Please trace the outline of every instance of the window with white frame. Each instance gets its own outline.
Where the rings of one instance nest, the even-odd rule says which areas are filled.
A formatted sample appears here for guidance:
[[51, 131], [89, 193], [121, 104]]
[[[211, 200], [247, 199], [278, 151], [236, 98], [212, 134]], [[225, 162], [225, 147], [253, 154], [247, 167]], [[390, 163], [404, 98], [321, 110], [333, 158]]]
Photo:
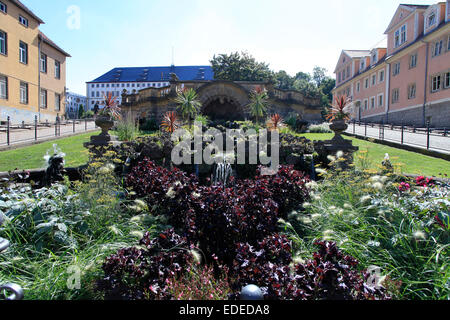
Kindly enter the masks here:
[[47, 55], [43, 53], [41, 53], [40, 58], [40, 71], [44, 73], [47, 73]]
[[356, 91], [359, 92], [360, 92], [360, 83], [359, 81], [356, 85]]
[[370, 102], [371, 108], [372, 109], [376, 108], [375, 107], [375, 97], [372, 97], [371, 100], [371, 104]]
[[20, 40], [19, 47], [19, 61], [22, 63], [27, 64], [28, 62], [28, 45], [25, 43], [21, 41]]
[[410, 56], [410, 69], [415, 68], [417, 65], [417, 53]]
[[408, 99], [415, 99], [416, 97], [416, 84], [414, 83], [415, 84], [410, 84], [408, 87]]
[[47, 107], [47, 90], [43, 89], [41, 89], [40, 94], [40, 104], [41, 108], [42, 108], [46, 109]]
[[448, 73], [447, 71], [444, 75], [445, 79], [444, 80], [444, 88], [446, 89], [450, 88], [450, 70]]
[[364, 101], [364, 110], [367, 110], [368, 108], [368, 101], [366, 98]]
[[342, 80], [345, 80], [346, 79], [346, 75], [345, 68], [342, 72]]
[[57, 93], [55, 93], [55, 111], [60, 111], [61, 109], [61, 95]]
[[434, 92], [436, 92], [440, 90], [441, 88], [441, 75], [436, 75], [432, 77], [431, 91]]
[[19, 16], [19, 21], [23, 26], [28, 27], [29, 25], [28, 19], [27, 19], [24, 17], [20, 15]]
[[393, 89], [392, 92], [392, 103], [396, 103], [399, 102], [399, 89], [397, 88], [395, 89]]
[[385, 71], [383, 70], [381, 70], [379, 74], [379, 82], [383, 82], [385, 78]]
[[7, 33], [3, 31], [0, 30], [0, 54], [6, 55], [7, 53]]
[[398, 62], [394, 64], [393, 73], [394, 76], [398, 75], [400, 72], [400, 62]]
[[443, 46], [443, 40], [438, 40], [440, 41], [435, 42], [433, 50], [433, 57], [435, 57], [441, 55]]
[[377, 75], [375, 74], [373, 75], [372, 76], [372, 86], [376, 85]]
[[363, 60], [361, 60], [360, 67], [361, 72], [363, 70], [365, 70], [365, 61]]
[[407, 40], [407, 26], [406, 24], [402, 26], [400, 26], [402, 27], [395, 31], [394, 37], [395, 47], [398, 47], [405, 43]]
[[369, 88], [369, 78], [366, 78], [365, 81], [365, 87], [366, 89]]
[[6, 14], [7, 12], [7, 5], [4, 3], [0, 1], [0, 11]]
[[20, 103], [24, 104], [28, 104], [28, 84], [24, 82], [21, 82], [20, 85]]
[[6, 76], [0, 75], [0, 99], [8, 99], [8, 79]]
[[352, 76], [350, 74], [350, 66], [347, 66], [347, 77], [348, 77]]
[[375, 52], [372, 56], [372, 64], [378, 63], [377, 62], [377, 52]]
[[384, 103], [384, 96], [385, 95], [381, 94], [379, 95], [378, 96], [378, 107], [382, 107]]
[[55, 60], [55, 77], [56, 79], [60, 79], [61, 77], [61, 63], [59, 61]]

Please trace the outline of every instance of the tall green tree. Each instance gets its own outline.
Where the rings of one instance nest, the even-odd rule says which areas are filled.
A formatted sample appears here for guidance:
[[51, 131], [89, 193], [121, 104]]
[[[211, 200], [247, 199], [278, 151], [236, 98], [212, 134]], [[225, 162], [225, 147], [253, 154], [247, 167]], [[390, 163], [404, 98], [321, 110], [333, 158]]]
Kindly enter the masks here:
[[236, 81], [262, 81], [275, 82], [275, 77], [273, 71], [270, 69], [268, 64], [261, 62], [257, 62], [255, 58], [246, 52], [235, 52], [230, 54], [224, 54], [214, 55], [213, 59], [210, 62], [214, 72], [215, 79], [219, 80]]
[[313, 73], [312, 78], [315, 83], [317, 87], [320, 87], [322, 83], [327, 76], [326, 77], [327, 70], [318, 66], [315, 66], [313, 70]]
[[193, 88], [185, 90], [179, 91], [175, 99], [175, 103], [178, 105], [178, 109], [184, 119], [188, 121], [189, 128], [192, 128], [192, 122], [193, 120], [199, 112], [202, 105], [198, 99], [198, 95]]
[[250, 103], [248, 107], [249, 107], [251, 115], [255, 118], [257, 123], [260, 123], [260, 119], [264, 117], [267, 113], [267, 109], [269, 104], [269, 97], [266, 90], [263, 89], [258, 87], [258, 88], [251, 92], [250, 99]]
[[287, 90], [292, 89], [294, 84], [295, 78], [292, 77], [283, 70], [281, 70], [275, 74], [276, 83], [275, 84], [277, 88]]

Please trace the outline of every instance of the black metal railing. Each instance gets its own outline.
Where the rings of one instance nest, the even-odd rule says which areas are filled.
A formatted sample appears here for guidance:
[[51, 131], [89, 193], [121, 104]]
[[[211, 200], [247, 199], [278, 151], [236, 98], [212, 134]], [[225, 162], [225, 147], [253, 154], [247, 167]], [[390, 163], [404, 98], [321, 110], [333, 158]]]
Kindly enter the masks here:
[[[6, 121], [0, 123], [0, 146], [10, 146], [14, 144], [23, 143], [33, 141], [37, 141], [41, 139], [50, 139], [56, 137], [73, 134], [78, 132], [80, 133], [97, 129], [95, 123], [95, 119], [80, 119], [62, 120], [57, 116], [54, 122], [39, 122], [37, 117], [37, 115], [32, 123], [26, 123], [23, 121], [19, 124], [13, 124], [9, 116], [8, 115]], [[60, 128], [64, 128], [63, 132]]]
[[[393, 142], [397, 142], [402, 145], [408, 144], [411, 145], [415, 145], [415, 144], [410, 142], [406, 143], [405, 134], [411, 133], [426, 136], [426, 144], [416, 144], [419, 146], [430, 150], [433, 138], [438, 137], [442, 137], [449, 138], [448, 132], [448, 128], [439, 128], [431, 127], [429, 122], [425, 127], [410, 126], [393, 124], [387, 124], [383, 121], [377, 122], [370, 122], [358, 120], [352, 120], [350, 123], [352, 126], [351, 132], [355, 135], [367, 138], [374, 138], [374, 136], [369, 136], [368, 132], [368, 128], [374, 129], [378, 127], [378, 138], [382, 141], [389, 140]], [[398, 139], [386, 138], [386, 130], [400, 133], [400, 138]], [[355, 132], [357, 127], [364, 128], [364, 134]], [[441, 148], [434, 145], [433, 149], [449, 151], [447, 148]]]

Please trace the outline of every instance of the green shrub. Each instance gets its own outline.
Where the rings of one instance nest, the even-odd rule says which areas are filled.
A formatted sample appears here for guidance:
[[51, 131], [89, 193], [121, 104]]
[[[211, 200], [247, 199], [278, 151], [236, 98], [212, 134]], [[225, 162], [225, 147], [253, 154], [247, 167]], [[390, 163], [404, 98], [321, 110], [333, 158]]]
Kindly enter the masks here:
[[140, 133], [140, 131], [138, 127], [133, 120], [129, 119], [124, 119], [126, 120], [121, 120], [116, 124], [116, 128], [115, 130], [120, 141], [131, 141], [138, 137]]
[[327, 123], [323, 123], [319, 125], [310, 125], [308, 129], [308, 132], [311, 133], [332, 133], [332, 131], [329, 127], [329, 124]]
[[157, 131], [159, 130], [159, 126], [157, 120], [154, 118], [150, 118], [152, 119], [146, 119], [140, 126], [140, 130], [148, 132], [152, 132]]

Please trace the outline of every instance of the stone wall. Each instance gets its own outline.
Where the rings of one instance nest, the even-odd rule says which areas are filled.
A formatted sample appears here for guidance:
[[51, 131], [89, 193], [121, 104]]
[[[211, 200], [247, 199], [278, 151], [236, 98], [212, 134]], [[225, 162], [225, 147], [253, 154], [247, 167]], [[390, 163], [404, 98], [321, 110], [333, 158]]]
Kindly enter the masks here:
[[389, 113], [387, 118], [385, 114], [363, 118], [360, 121], [377, 122], [385, 121], [383, 122], [398, 125], [402, 125], [402, 123], [407, 126], [411, 126], [424, 127], [429, 120], [431, 127], [438, 128], [450, 128], [450, 101], [446, 101], [441, 103], [425, 107], [425, 118], [424, 115], [423, 107], [419, 107], [407, 110]]

